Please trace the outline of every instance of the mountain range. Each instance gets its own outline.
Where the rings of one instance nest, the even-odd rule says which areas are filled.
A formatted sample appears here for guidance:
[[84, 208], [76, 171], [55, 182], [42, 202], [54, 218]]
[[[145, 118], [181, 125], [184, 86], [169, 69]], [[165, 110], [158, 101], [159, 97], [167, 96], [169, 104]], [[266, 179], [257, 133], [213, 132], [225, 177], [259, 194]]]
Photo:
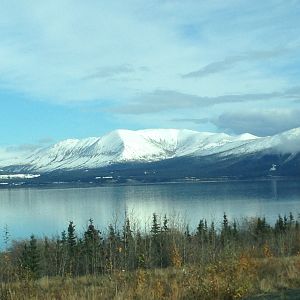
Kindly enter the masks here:
[[219, 177], [241, 178], [271, 176], [300, 176], [300, 128], [296, 128], [273, 136], [258, 137], [251, 134], [231, 135], [223, 133], [200, 132], [182, 129], [150, 129], [133, 131], [129, 130], [117, 130], [100, 137], [94, 137], [82, 139], [68, 139], [47, 147], [38, 149], [28, 155], [12, 159], [0, 159], [0, 175], [4, 178], [9, 175], [24, 174], [32, 174], [36, 176], [26, 176], [31, 180], [39, 180], [36, 178], [52, 178], [56, 180], [98, 180], [103, 181], [132, 179], [145, 181], [162, 181], [170, 179], [195, 178], [212, 178]]

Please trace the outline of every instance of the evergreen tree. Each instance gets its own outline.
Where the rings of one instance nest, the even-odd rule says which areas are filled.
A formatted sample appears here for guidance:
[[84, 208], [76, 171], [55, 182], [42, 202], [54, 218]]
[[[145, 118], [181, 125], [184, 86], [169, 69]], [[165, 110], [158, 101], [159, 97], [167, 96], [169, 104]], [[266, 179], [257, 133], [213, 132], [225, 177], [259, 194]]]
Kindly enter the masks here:
[[146, 266], [145, 252], [146, 252], [144, 241], [144, 239], [143, 239], [140, 231], [138, 230], [137, 229], [136, 238], [136, 260], [137, 260], [136, 264], [138, 268], [145, 268]]
[[201, 238], [202, 235], [204, 231], [204, 223], [202, 218], [199, 222], [199, 223], [197, 227], [196, 236], [200, 238]]
[[95, 227], [93, 224], [93, 220], [91, 219], [90, 218], [88, 227], [84, 234], [84, 240], [87, 245], [90, 245], [95, 246], [99, 245], [102, 239], [101, 236], [101, 232], [95, 228]]
[[123, 266], [125, 270], [129, 269], [133, 269], [135, 265], [135, 249], [134, 244], [131, 227], [130, 224], [130, 220], [126, 217], [125, 222], [123, 229], [122, 240], [124, 252], [123, 250], [123, 260], [124, 258]]
[[53, 270], [53, 260], [51, 258], [51, 252], [50, 245], [49, 241], [47, 237], [45, 237], [43, 246], [44, 246], [43, 252], [44, 264], [44, 268], [46, 272], [45, 276], [46, 275], [50, 275], [48, 276], [54, 275]]
[[283, 219], [284, 225], [284, 229], [286, 230], [288, 227], [288, 219], [286, 215], [285, 214]]
[[169, 220], [167, 218], [166, 214], [164, 215], [163, 224], [162, 231], [164, 232], [168, 232], [169, 228], [168, 229], [168, 224]]
[[236, 239], [238, 238], [238, 234], [237, 223], [235, 219], [233, 222], [232, 233], [233, 236], [235, 240]]
[[155, 213], [153, 213], [152, 221], [152, 225], [151, 230], [152, 236], [155, 236], [159, 234], [160, 232], [160, 224], [158, 222], [157, 214]]
[[123, 238], [124, 246], [127, 247], [132, 239], [132, 231], [130, 226], [130, 222], [128, 218], [126, 218], [125, 223], [123, 227]]
[[40, 254], [38, 250], [37, 243], [37, 241], [33, 234], [32, 236], [31, 234], [29, 245], [30, 261], [30, 268], [36, 279], [39, 275], [40, 268], [39, 270], [40, 264]]
[[106, 251], [106, 269], [111, 272], [114, 269], [119, 265], [119, 255], [122, 251], [123, 250], [120, 243], [120, 239], [113, 226], [110, 224], [108, 228], [108, 233]]
[[56, 258], [57, 270], [57, 274], [62, 275], [62, 276], [65, 275], [66, 267], [68, 259], [68, 251], [67, 236], [66, 231], [62, 231], [61, 236], [61, 238], [57, 238], [56, 245]]
[[25, 244], [24, 247], [22, 254], [22, 260], [21, 258], [23, 268], [28, 271], [29, 271], [33, 278], [36, 279], [40, 276], [40, 254], [38, 250], [37, 243], [37, 241], [33, 234], [31, 235], [29, 243], [29, 245]]
[[223, 224], [223, 229], [224, 231], [228, 231], [229, 227], [229, 224], [228, 219], [226, 213], [224, 213], [223, 217], [223, 221], [222, 226]]
[[254, 231], [256, 238], [259, 238], [264, 239], [266, 234], [270, 231], [270, 227], [268, 223], [266, 221], [265, 217], [262, 218], [258, 217], [256, 223], [254, 230]]
[[153, 266], [157, 266], [157, 267], [162, 265], [162, 246], [161, 241], [162, 243], [161, 236], [161, 229], [160, 224], [159, 224], [157, 215], [154, 212], [153, 216], [152, 221], [150, 247], [151, 249], [150, 253], [151, 257], [151, 263]]
[[184, 233], [185, 237], [188, 242], [191, 242], [191, 235], [190, 230], [188, 225], [187, 224], [186, 229]]
[[76, 239], [75, 227], [74, 223], [71, 221], [70, 220], [68, 227], [67, 232], [67, 237], [68, 255], [68, 270], [70, 274], [74, 274], [75, 270], [76, 253], [77, 237]]
[[76, 237], [75, 230], [75, 226], [71, 220], [69, 223], [68, 230], [67, 241], [70, 253], [73, 254], [76, 244]]
[[291, 228], [292, 228], [295, 222], [294, 217], [292, 213], [293, 212], [290, 212], [289, 217], [288, 227]]
[[101, 236], [101, 232], [95, 228], [93, 224], [93, 220], [91, 219], [90, 218], [88, 227], [84, 234], [84, 238], [83, 245], [84, 251], [86, 258], [86, 268], [88, 273], [96, 274], [98, 272], [102, 271], [103, 267], [102, 260], [103, 255], [103, 251], [101, 243], [102, 239]]
[[4, 237], [5, 250], [8, 251], [10, 237], [7, 224], [6, 224], [4, 228], [4, 235], [3, 239]]
[[208, 230], [207, 221], [202, 219], [201, 219], [197, 227], [196, 236], [198, 240], [199, 243], [203, 246], [204, 243], [207, 242], [208, 238], [207, 236]]
[[226, 214], [224, 212], [223, 218], [221, 234], [221, 241], [223, 246], [226, 245], [229, 239], [229, 238], [231, 231], [231, 230], [228, 219]]
[[275, 224], [275, 233], [281, 233], [285, 231], [285, 222], [283, 218], [282, 219], [281, 215], [279, 215], [277, 220]]
[[211, 222], [211, 224], [208, 233], [208, 241], [210, 252], [209, 250], [208, 256], [213, 260], [217, 259], [216, 258], [217, 239], [217, 231], [216, 233], [214, 222]]

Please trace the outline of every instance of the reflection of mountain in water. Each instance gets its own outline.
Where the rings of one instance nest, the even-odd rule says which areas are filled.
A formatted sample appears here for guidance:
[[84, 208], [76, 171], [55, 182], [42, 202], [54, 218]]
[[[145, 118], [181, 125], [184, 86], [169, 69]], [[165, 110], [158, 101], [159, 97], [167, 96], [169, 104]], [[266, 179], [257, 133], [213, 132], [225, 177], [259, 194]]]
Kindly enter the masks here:
[[292, 213], [296, 216], [299, 212], [300, 202], [300, 186], [299, 181], [262, 181], [256, 182], [229, 182], [191, 183], [127, 186], [116, 186], [92, 188], [44, 189], [0, 189], [0, 226], [7, 224], [12, 239], [27, 237], [33, 232], [39, 236], [60, 234], [65, 229], [70, 219], [76, 223], [76, 230], [82, 231], [91, 217], [104, 235], [107, 231], [107, 225], [111, 223], [120, 228], [122, 227], [126, 208], [128, 216], [144, 230], [145, 223], [150, 224], [153, 211], [162, 216], [166, 214], [170, 217], [179, 218], [190, 224], [191, 231], [197, 226], [201, 218], [206, 218], [208, 222], [217, 221], [215, 225], [219, 227], [224, 211], [228, 215], [229, 219], [260, 216], [264, 216], [271, 222], [280, 215]]
[[277, 181], [275, 180], [273, 180], [271, 181], [272, 185], [272, 190], [274, 199], [278, 200], [276, 199], [278, 199], [277, 188]]

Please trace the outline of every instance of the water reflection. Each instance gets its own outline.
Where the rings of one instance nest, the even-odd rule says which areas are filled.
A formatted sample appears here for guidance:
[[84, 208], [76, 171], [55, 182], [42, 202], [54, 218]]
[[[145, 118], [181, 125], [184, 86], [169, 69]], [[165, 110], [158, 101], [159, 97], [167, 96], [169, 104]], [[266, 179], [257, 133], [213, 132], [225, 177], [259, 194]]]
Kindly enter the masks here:
[[272, 190], [274, 199], [276, 199], [276, 201], [278, 197], [277, 190], [277, 181], [275, 180], [273, 180], [271, 181], [272, 185]]
[[190, 223], [191, 227], [195, 227], [201, 218], [205, 218], [209, 221], [220, 221], [225, 211], [230, 219], [260, 216], [264, 216], [272, 223], [279, 214], [300, 213], [300, 184], [296, 181], [282, 182], [272, 181], [264, 182], [245, 182], [223, 183], [216, 182], [192, 184], [175, 184], [132, 186], [99, 187], [95, 188], [45, 189], [0, 189], [0, 225], [3, 229], [7, 223], [11, 237], [16, 239], [27, 237], [32, 233], [42, 236], [59, 234], [66, 228], [68, 221], [73, 220], [77, 226], [78, 231], [82, 231], [90, 218], [94, 219], [96, 224], [102, 229], [111, 222], [122, 223], [125, 211], [143, 226], [145, 222], [150, 222], [153, 212], [175, 216], [180, 214], [181, 218]]

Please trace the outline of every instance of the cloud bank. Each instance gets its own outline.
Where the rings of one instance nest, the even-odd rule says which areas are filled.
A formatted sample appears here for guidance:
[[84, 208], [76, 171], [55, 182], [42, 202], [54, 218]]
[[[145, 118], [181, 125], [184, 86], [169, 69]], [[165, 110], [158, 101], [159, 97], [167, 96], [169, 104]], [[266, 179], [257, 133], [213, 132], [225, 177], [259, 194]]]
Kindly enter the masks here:
[[[291, 63], [299, 64], [299, 52], [300, 36], [295, 28], [299, 28], [299, 19], [300, 5], [277, 1], [252, 1], [250, 5], [236, 1], [216, 2], [191, 1], [187, 4], [177, 1], [136, 1], [107, 3], [94, 0], [87, 2], [64, 0], [47, 2], [11, 0], [2, 2], [0, 12], [0, 87], [22, 93], [33, 99], [61, 103], [68, 103], [90, 101], [121, 101], [124, 105], [140, 94], [154, 93], [158, 90], [175, 91], [184, 94], [214, 97], [221, 95], [259, 93], [272, 93], [275, 85], [278, 89], [287, 88], [287, 78], [293, 78], [289, 72]], [[184, 79], [189, 78], [206, 78], [234, 68], [234, 72], [221, 76], [204, 80], [201, 84]], [[205, 66], [195, 70], [195, 66]]]
[[[93, 0], [87, 1], [56, 0], [48, 1], [23, 0], [2, 0], [0, 6], [0, 91], [1, 113], [5, 116], [0, 122], [1, 127], [12, 125], [2, 140], [3, 146], [12, 141], [12, 132], [18, 132], [16, 142], [25, 143], [30, 129], [32, 142], [40, 136], [53, 135], [56, 140], [61, 137], [98, 135], [120, 127], [132, 129], [151, 127], [174, 127], [173, 119], [193, 119], [193, 122], [177, 122], [177, 126], [187, 126], [191, 129], [210, 131], [215, 130], [249, 131], [250, 126], [244, 123], [253, 124], [255, 133], [270, 134], [285, 127], [276, 111], [284, 107], [293, 110], [300, 110], [300, 2], [280, 0], [227, 1], [160, 1], [156, 0], [102, 1]], [[278, 126], [271, 112], [255, 120], [260, 110], [272, 112], [278, 117]], [[248, 114], [238, 121], [238, 112]], [[294, 119], [294, 115], [286, 114], [286, 118]], [[254, 127], [261, 119], [261, 127]], [[297, 121], [287, 122], [292, 127]], [[197, 123], [197, 119], [210, 121]]]
[[244, 62], [251, 62], [255, 61], [264, 60], [278, 56], [288, 52], [288, 49], [275, 49], [271, 51], [256, 51], [238, 55], [226, 57], [225, 59], [208, 64], [198, 70], [187, 73], [182, 75], [182, 78], [198, 78], [207, 76], [213, 74], [222, 72], [228, 70], [232, 68], [238, 64]]
[[113, 112], [120, 114], [130, 114], [134, 115], [141, 114], [147, 114], [175, 110], [190, 109], [207, 107], [224, 104], [230, 104], [252, 102], [261, 102], [270, 101], [278, 99], [285, 101], [300, 99], [300, 89], [296, 88], [292, 88], [284, 91], [279, 92], [244, 94], [235, 94], [210, 97], [201, 96], [183, 93], [177, 91], [165, 90], [157, 90], [147, 94], [143, 94], [137, 97], [131, 102], [125, 105], [112, 109]]
[[210, 122], [216, 126], [219, 130], [237, 134], [250, 133], [259, 136], [265, 136], [272, 135], [295, 128], [300, 127], [300, 109], [286, 109], [282, 108], [280, 109], [258, 110], [258, 109], [242, 111], [225, 112], [218, 116], [218, 117], [198, 119], [175, 119], [172, 121], [181, 122], [190, 122], [200, 124]]

